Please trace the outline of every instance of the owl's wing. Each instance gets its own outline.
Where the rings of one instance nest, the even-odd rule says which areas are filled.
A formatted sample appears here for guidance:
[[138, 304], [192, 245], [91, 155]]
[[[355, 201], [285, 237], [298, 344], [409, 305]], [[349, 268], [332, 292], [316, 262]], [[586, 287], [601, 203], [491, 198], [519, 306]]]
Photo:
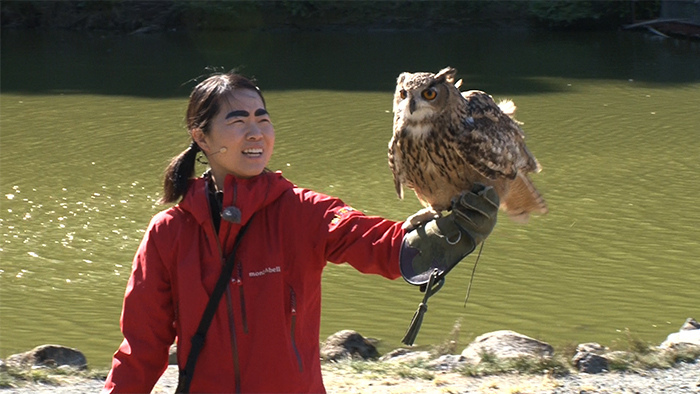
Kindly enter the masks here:
[[491, 96], [481, 91], [469, 91], [462, 94], [466, 102], [466, 112], [463, 117], [460, 131], [457, 139], [458, 151], [475, 169], [491, 180], [500, 177], [516, 178], [518, 171], [531, 172], [539, 172], [539, 165], [534, 157], [527, 148], [524, 141], [524, 135], [517, 123], [500, 109]]
[[399, 173], [398, 162], [395, 158], [395, 154], [398, 155], [400, 154], [397, 148], [396, 136], [394, 136], [389, 143], [388, 156], [388, 164], [393, 176], [395, 187], [396, 192], [399, 198], [399, 199], [403, 199], [403, 187], [400, 178]]

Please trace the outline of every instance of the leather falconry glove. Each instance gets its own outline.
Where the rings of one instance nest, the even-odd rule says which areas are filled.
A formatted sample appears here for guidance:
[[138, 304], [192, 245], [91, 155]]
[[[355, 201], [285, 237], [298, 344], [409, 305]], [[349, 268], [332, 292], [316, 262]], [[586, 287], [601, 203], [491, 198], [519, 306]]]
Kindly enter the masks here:
[[496, 223], [499, 204], [499, 197], [491, 186], [475, 183], [471, 191], [463, 193], [452, 200], [452, 211], [449, 215], [433, 220], [412, 230], [404, 236], [400, 254], [400, 268], [402, 276], [408, 283], [421, 286], [427, 284], [430, 280], [431, 275], [436, 275], [437, 280], [441, 279], [466, 256], [474, 251], [477, 245], [486, 239], [493, 229]]
[[400, 268], [402, 276], [408, 283], [420, 286], [425, 295], [414, 315], [402, 342], [410, 347], [414, 343], [426, 312], [428, 299], [438, 291], [444, 283], [445, 275], [466, 256], [475, 250], [476, 246], [485, 240], [492, 230], [496, 223], [499, 201], [498, 195], [492, 187], [475, 183], [471, 191], [463, 193], [452, 200], [452, 213], [428, 222], [407, 233], [404, 237], [400, 253]]

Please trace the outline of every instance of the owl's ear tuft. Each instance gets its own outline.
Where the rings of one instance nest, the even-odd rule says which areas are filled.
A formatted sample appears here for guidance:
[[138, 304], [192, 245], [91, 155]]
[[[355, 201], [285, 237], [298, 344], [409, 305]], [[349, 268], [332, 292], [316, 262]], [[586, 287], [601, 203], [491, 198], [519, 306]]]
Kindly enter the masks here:
[[435, 76], [435, 79], [439, 82], [447, 81], [447, 82], [451, 84], [454, 83], [455, 77], [457, 70], [454, 68], [450, 67], [446, 67], [438, 72]]
[[403, 84], [405, 80], [410, 74], [411, 73], [404, 72], [400, 74], [397, 79], [397, 84]]

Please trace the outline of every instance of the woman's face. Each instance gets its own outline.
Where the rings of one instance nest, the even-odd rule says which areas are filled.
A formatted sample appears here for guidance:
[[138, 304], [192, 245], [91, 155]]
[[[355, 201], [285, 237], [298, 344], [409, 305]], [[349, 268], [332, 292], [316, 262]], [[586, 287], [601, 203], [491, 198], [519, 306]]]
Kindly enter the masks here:
[[200, 130], [193, 131], [193, 137], [207, 156], [216, 184], [222, 189], [226, 174], [232, 174], [240, 178], [249, 178], [258, 175], [265, 169], [272, 155], [275, 139], [275, 132], [268, 113], [259, 94], [255, 91], [247, 89], [240, 89], [223, 98], [220, 104], [220, 110], [210, 122], [210, 132], [206, 135]]

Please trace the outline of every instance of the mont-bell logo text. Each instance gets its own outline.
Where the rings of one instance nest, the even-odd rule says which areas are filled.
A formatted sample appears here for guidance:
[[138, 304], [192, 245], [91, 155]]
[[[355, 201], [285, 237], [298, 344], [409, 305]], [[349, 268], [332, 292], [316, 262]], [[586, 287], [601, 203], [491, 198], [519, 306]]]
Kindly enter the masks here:
[[274, 273], [280, 273], [281, 271], [281, 267], [279, 266], [275, 266], [277, 267], [267, 267], [261, 270], [257, 271], [253, 271], [249, 273], [249, 277], [258, 277]]

